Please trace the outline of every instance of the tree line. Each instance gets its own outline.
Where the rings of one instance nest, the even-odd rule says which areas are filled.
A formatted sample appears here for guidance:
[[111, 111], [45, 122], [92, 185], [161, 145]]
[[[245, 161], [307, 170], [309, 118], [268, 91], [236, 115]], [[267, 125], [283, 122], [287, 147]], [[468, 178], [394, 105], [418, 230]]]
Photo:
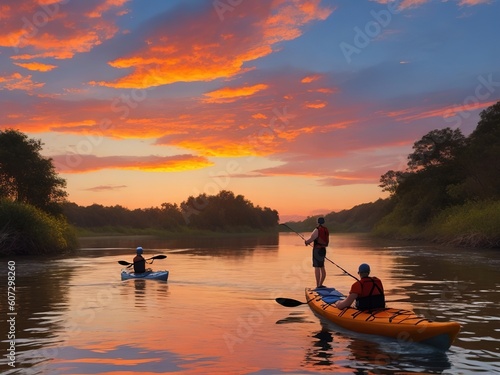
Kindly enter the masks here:
[[230, 191], [224, 190], [215, 195], [201, 194], [196, 197], [190, 196], [179, 205], [170, 203], [164, 203], [159, 207], [131, 210], [119, 205], [105, 207], [96, 203], [86, 207], [67, 202], [63, 204], [63, 211], [70, 224], [83, 228], [94, 228], [107, 226], [143, 229], [149, 228], [174, 231], [187, 227], [194, 229], [217, 231], [253, 229], [264, 230], [277, 227], [279, 220], [279, 216], [277, 211], [267, 207], [256, 206], [241, 195], [236, 195]]
[[106, 227], [112, 230], [123, 229], [154, 229], [172, 231], [181, 231], [187, 228], [212, 231], [229, 231], [268, 230], [277, 227], [279, 220], [278, 212], [268, 207], [255, 206], [241, 195], [236, 195], [229, 191], [222, 191], [213, 196], [202, 194], [196, 197], [191, 196], [179, 205], [164, 203], [159, 207], [130, 210], [121, 206], [106, 207], [96, 204], [86, 207], [82, 207], [67, 200], [66, 181], [57, 175], [51, 158], [45, 158], [40, 154], [43, 145], [41, 141], [28, 138], [26, 134], [14, 129], [0, 130], [0, 256], [14, 254], [40, 254], [59, 253], [77, 248], [77, 228], [93, 228]]
[[[474, 246], [500, 247], [500, 101], [480, 112], [480, 119], [476, 127], [469, 136], [464, 136], [459, 128], [454, 129], [448, 128], [432, 130], [414, 143], [412, 153], [407, 156], [407, 167], [403, 170], [390, 170], [381, 176], [379, 187], [390, 194], [389, 198], [357, 206], [349, 210], [330, 213], [324, 216], [334, 231], [369, 231], [376, 235], [411, 239], [424, 238], [461, 245]], [[299, 228], [311, 227], [316, 222], [314, 217], [295, 224]]]

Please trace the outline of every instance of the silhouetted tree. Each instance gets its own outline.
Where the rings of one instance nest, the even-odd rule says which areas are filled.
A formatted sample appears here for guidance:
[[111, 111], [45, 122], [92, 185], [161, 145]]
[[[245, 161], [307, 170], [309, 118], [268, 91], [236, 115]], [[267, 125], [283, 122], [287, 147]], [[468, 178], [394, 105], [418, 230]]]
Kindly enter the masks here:
[[418, 171], [433, 166], [439, 166], [451, 161], [455, 158], [458, 153], [464, 147], [466, 139], [458, 128], [454, 130], [450, 128], [441, 129], [433, 130], [422, 137], [419, 141], [415, 142], [413, 148], [414, 152], [408, 156], [408, 171]]
[[0, 196], [11, 200], [29, 204], [49, 213], [59, 213], [61, 204], [68, 195], [65, 191], [66, 181], [57, 176], [51, 159], [42, 157], [40, 153], [43, 145], [40, 140], [29, 139], [26, 135], [16, 130], [8, 129], [0, 132]]

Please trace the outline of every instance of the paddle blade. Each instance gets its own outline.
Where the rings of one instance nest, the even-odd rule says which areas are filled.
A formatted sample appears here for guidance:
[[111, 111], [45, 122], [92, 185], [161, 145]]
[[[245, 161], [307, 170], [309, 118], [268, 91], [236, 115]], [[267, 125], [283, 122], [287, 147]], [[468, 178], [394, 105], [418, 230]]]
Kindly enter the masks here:
[[307, 303], [303, 302], [297, 300], [286, 298], [276, 298], [275, 301], [281, 305], [287, 307], [295, 307], [304, 304], [306, 304]]
[[121, 260], [117, 262], [120, 264], [126, 266], [130, 265], [132, 264], [126, 261]]
[[151, 258], [149, 259], [164, 259], [168, 257], [165, 255], [157, 255], [155, 256], [154, 256]]

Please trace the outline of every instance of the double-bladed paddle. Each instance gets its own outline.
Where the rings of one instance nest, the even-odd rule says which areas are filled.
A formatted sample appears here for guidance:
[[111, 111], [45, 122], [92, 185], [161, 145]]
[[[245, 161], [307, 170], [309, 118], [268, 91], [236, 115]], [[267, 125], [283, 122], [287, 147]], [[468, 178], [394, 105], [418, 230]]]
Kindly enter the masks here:
[[[144, 260], [149, 260], [160, 259], [164, 259], [168, 257], [165, 255], [157, 255], [152, 257]], [[126, 261], [120, 260], [117, 262], [122, 265], [128, 266], [132, 266], [132, 265], [137, 262], [131, 263]]]

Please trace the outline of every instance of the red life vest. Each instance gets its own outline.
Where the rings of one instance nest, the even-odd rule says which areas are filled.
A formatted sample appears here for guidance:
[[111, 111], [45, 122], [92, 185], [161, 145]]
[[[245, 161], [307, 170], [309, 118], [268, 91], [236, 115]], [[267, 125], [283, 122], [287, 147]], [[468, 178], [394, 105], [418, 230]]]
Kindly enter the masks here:
[[380, 308], [385, 308], [385, 299], [384, 292], [381, 280], [376, 277], [363, 277], [358, 282], [361, 287], [361, 292], [356, 299], [356, 307], [360, 310], [366, 310]]
[[327, 228], [321, 225], [320, 224], [317, 228], [318, 232], [318, 236], [314, 241], [314, 247], [327, 247], [329, 243], [329, 232]]

